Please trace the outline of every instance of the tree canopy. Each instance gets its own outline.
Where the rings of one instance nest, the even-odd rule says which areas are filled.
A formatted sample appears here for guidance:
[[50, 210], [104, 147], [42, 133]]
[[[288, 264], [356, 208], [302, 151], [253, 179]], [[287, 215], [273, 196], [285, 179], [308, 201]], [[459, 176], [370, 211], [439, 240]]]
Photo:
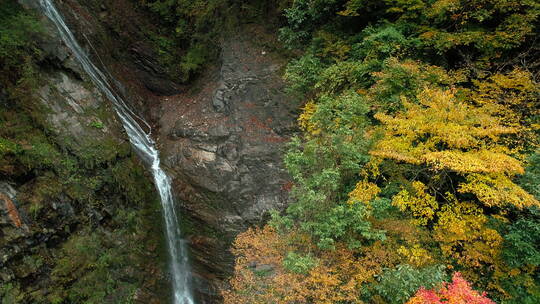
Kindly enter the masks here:
[[[289, 91], [302, 105], [298, 120], [301, 133], [292, 140], [284, 160], [295, 184], [290, 193], [292, 202], [284, 213], [275, 212], [267, 227], [249, 230], [239, 236], [234, 246], [237, 261], [231, 288], [224, 292], [225, 303], [461, 303], [494, 303], [535, 303], [540, 301], [539, 243], [537, 239], [539, 205], [539, 84], [538, 30], [540, 6], [536, 1], [518, 0], [514, 1], [334, 0], [291, 0], [283, 13], [287, 21], [279, 32], [282, 43], [297, 54], [289, 63], [284, 75]], [[268, 272], [257, 272], [257, 265], [270, 265]]]

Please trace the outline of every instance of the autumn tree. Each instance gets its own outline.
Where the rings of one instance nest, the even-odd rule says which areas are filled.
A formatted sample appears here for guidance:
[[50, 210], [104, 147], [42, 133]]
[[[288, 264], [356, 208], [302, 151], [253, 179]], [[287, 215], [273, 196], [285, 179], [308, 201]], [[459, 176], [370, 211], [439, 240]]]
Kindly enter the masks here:
[[[390, 0], [380, 1], [346, 0], [294, 0], [285, 11], [286, 24], [280, 31], [281, 42], [299, 56], [291, 60], [284, 73], [289, 93], [302, 103], [298, 120], [301, 133], [294, 137], [285, 156], [285, 163], [294, 183], [289, 207], [283, 212], [274, 212], [269, 227], [240, 234], [235, 249], [237, 264], [233, 287], [227, 295], [229, 303], [239, 298], [248, 303], [304, 303], [403, 303], [421, 286], [429, 288], [410, 300], [418, 304], [424, 295], [436, 303], [462, 301], [462, 295], [475, 303], [493, 303], [470, 288], [470, 283], [485, 289], [498, 301], [510, 303], [535, 303], [540, 301], [540, 278], [537, 260], [537, 239], [526, 231], [536, 231], [539, 202], [539, 100], [537, 43], [535, 39], [540, 6], [533, 1], [458, 1]], [[254, 268], [272, 255], [272, 275], [258, 276]], [[277, 241], [260, 248], [258, 258], [249, 254], [248, 247], [264, 243], [265, 238]], [[448, 274], [457, 269], [462, 275], [455, 275], [453, 283], [442, 284]]]
[[466, 303], [469, 304], [494, 304], [495, 302], [486, 297], [486, 293], [479, 293], [471, 288], [469, 281], [468, 283], [458, 272], [453, 275], [451, 283], [446, 283], [440, 288], [433, 290], [422, 288], [417, 292], [415, 296], [410, 299], [406, 304], [443, 304], [441, 303], [454, 304]]

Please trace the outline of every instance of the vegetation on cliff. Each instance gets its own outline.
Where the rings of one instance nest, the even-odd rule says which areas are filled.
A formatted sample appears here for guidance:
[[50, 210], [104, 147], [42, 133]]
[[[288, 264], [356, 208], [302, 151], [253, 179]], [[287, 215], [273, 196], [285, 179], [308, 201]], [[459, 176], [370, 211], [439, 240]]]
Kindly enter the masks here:
[[385, 1], [335, 0], [295, 0], [283, 11], [288, 23], [279, 32], [284, 45], [300, 55], [289, 63], [285, 76], [291, 93], [305, 103], [298, 120], [303, 133], [292, 141], [284, 160], [294, 182], [291, 194], [293, 202], [283, 214], [275, 213], [266, 227], [251, 229], [239, 236], [234, 245], [236, 266], [230, 289], [224, 292], [225, 303], [457, 303], [492, 303], [485, 296], [470, 289], [469, 284], [486, 292], [490, 299], [503, 303], [540, 303], [539, 186], [539, 115], [540, 108], [538, 34], [540, 6], [536, 1], [457, 1], [389, 0]]
[[[302, 132], [290, 142], [284, 161], [294, 182], [290, 195], [293, 203], [283, 213], [275, 212], [267, 225], [246, 231], [237, 237], [232, 251], [236, 256], [235, 272], [223, 296], [226, 304], [331, 303], [540, 303], [540, 236], [539, 57], [538, 33], [540, 6], [535, 0], [429, 0], [331, 0], [235, 1], [131, 0], [154, 17], [158, 27], [143, 34], [152, 41], [170, 77], [185, 83], [218, 55], [218, 36], [242, 19], [245, 23], [281, 11], [284, 23], [278, 34], [284, 46], [293, 55], [284, 74], [290, 94], [304, 105], [297, 121]], [[150, 185], [127, 143], [90, 136], [82, 144], [73, 138], [58, 135], [47, 119], [48, 108], [35, 98], [45, 69], [52, 69], [38, 44], [42, 29], [36, 19], [10, 0], [0, 6], [0, 178], [18, 187], [18, 207], [27, 217], [21, 217], [36, 239], [47, 238], [43, 245], [12, 255], [2, 265], [1, 303], [120, 303], [132, 300], [138, 287], [145, 285], [141, 255], [148, 234], [149, 205], [154, 199]], [[3, 233], [0, 248], [23, 243], [24, 237]], [[99, 132], [108, 126], [100, 118], [87, 124], [89, 132]]]
[[[0, 302], [4, 304], [17, 303], [130, 303], [137, 289], [149, 282], [143, 273], [160, 266], [147, 262], [156, 258], [154, 253], [148, 254], [148, 247], [157, 246], [161, 233], [159, 225], [155, 225], [157, 203], [153, 188], [137, 158], [132, 152], [127, 140], [103, 133], [104, 122], [108, 123], [108, 130], [115, 130], [112, 108], [101, 102], [100, 107], [74, 115], [65, 107], [65, 115], [80, 116], [81, 121], [93, 122], [79, 126], [87, 136], [76, 138], [68, 132], [62, 132], [51, 120], [52, 111], [46, 101], [41, 101], [38, 92], [44, 87], [63, 98], [50, 81], [55, 69], [62, 69], [61, 62], [53, 62], [54, 58], [47, 58], [41, 44], [47, 36], [38, 18], [18, 5], [16, 1], [8, 0], [0, 4], [0, 181], [12, 185], [18, 192], [11, 211], [18, 214], [19, 223], [0, 223]], [[78, 126], [66, 126], [71, 129]]]
[[284, 8], [285, 3], [271, 1], [251, 0], [244, 1], [224, 0], [197, 0], [193, 1], [177, 0], [168, 1], [154, 0], [131, 0], [138, 4], [143, 10], [148, 11], [159, 25], [157, 31], [148, 31], [147, 35], [157, 50], [161, 62], [166, 69], [170, 77], [181, 82], [186, 82], [193, 79], [203, 68], [217, 59], [220, 48], [220, 41], [228, 31], [235, 31], [244, 24], [272, 19], [267, 17]]

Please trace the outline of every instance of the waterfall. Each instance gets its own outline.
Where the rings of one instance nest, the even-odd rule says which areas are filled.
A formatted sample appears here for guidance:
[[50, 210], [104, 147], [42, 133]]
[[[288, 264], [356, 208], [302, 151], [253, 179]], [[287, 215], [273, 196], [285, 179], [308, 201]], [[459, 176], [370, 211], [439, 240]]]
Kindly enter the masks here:
[[88, 56], [80, 46], [51, 0], [39, 0], [42, 11], [56, 26], [64, 42], [72, 51], [76, 59], [81, 65], [92, 81], [113, 104], [117, 114], [122, 123], [132, 145], [140, 157], [149, 165], [154, 178], [155, 185], [160, 195], [163, 216], [165, 220], [166, 236], [170, 261], [170, 269], [172, 276], [172, 286], [174, 294], [174, 304], [194, 304], [191, 288], [191, 282], [186, 244], [182, 240], [177, 216], [175, 210], [171, 187], [171, 180], [161, 168], [159, 154], [151, 137], [141, 127], [134, 118], [138, 117], [132, 112], [120, 95], [115, 94], [113, 89], [104, 73], [94, 65]]

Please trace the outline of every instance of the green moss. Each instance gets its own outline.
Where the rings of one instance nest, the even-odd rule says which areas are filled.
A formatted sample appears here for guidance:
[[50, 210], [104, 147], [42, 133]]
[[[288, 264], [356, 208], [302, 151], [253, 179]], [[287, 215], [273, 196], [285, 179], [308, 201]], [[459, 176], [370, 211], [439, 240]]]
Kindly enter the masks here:
[[[132, 151], [128, 141], [103, 132], [106, 123], [114, 121], [112, 108], [104, 104], [81, 115], [81, 121], [92, 121], [89, 125], [82, 126], [86, 136], [79, 138], [58, 134], [56, 127], [48, 122], [47, 116], [50, 112], [33, 93], [40, 77], [36, 69], [39, 53], [32, 41], [33, 37], [30, 33], [38, 23], [32, 16], [26, 13], [13, 0], [0, 7], [0, 82], [4, 88], [0, 110], [0, 174], [6, 179], [20, 185], [18, 200], [21, 210], [30, 215], [35, 226], [30, 229], [50, 228], [50, 224], [56, 225], [58, 229], [55, 241], [62, 240], [65, 234], [70, 238], [57, 249], [47, 247], [45, 257], [38, 255], [28, 255], [9, 266], [23, 273], [50, 276], [47, 287], [18, 285], [17, 278], [13, 283], [0, 285], [0, 303], [130, 303], [136, 289], [141, 287], [148, 267], [160, 268], [160, 264], [152, 265], [155, 256], [147, 256], [148, 248], [157, 249], [162, 233], [159, 225], [155, 225], [159, 218], [158, 205], [155, 191], [142, 166]], [[75, 217], [69, 218], [60, 217], [57, 210], [50, 207], [54, 202], [68, 203], [75, 213]], [[103, 218], [98, 223], [81, 210], [94, 210], [102, 214]], [[17, 22], [29, 26], [21, 29]], [[67, 220], [65, 224], [55, 222]], [[109, 130], [115, 131], [112, 125]]]
[[0, 286], [0, 299], [2, 299], [2, 304], [17, 304], [21, 302], [24, 297], [23, 293], [20, 289], [18, 285], [10, 283], [5, 284], [3, 282]]
[[140, 242], [129, 242], [133, 239], [125, 230], [118, 230], [113, 234], [105, 234], [99, 231], [90, 232], [85, 231], [79, 235], [72, 236], [62, 247], [62, 256], [57, 262], [52, 272], [52, 281], [58, 286], [65, 286], [58, 289], [51, 295], [53, 299], [64, 299], [73, 303], [105, 303], [108, 296], [117, 299], [117, 303], [127, 303], [138, 285], [125, 279], [125, 271], [133, 262], [130, 257], [131, 253], [141, 249]]
[[156, 198], [149, 195], [154, 193], [152, 185], [145, 176], [145, 172], [140, 165], [137, 164], [136, 160], [133, 156], [132, 158], [123, 160], [116, 163], [110, 169], [108, 176], [112, 179], [111, 182], [114, 187], [115, 191], [125, 193], [127, 200], [133, 204], [140, 205], [151, 200], [155, 200]]
[[236, 32], [240, 25], [255, 22], [259, 23], [263, 20], [268, 19], [268, 13], [272, 10], [280, 11], [283, 1], [276, 5], [267, 1], [253, 0], [240, 2], [228, 0], [163, 1], [147, 0], [137, 0], [143, 8], [150, 11], [158, 25], [159, 30], [152, 28], [145, 29], [145, 35], [153, 44], [155, 49], [158, 54], [161, 65], [167, 69], [167, 73], [175, 80], [186, 82], [194, 78], [203, 68], [217, 59], [219, 55], [219, 39], [230, 32]]
[[186, 215], [181, 217], [180, 220], [181, 231], [182, 231], [184, 235], [188, 236], [193, 235], [202, 235], [206, 237], [221, 241], [227, 242], [232, 241], [231, 237], [229, 236], [223, 231], [217, 229], [208, 225], [200, 225], [200, 222], [195, 222], [193, 219]]
[[0, 11], [0, 81], [15, 83], [22, 79], [29, 80], [28, 78], [33, 74], [33, 59], [41, 57], [41, 52], [36, 46], [36, 38], [42, 31], [40, 24], [34, 16], [23, 10], [21, 6], [15, 0], [8, 0], [1, 2]]
[[88, 125], [91, 127], [98, 129], [102, 129], [104, 128], [104, 124], [100, 121], [93, 121]]

